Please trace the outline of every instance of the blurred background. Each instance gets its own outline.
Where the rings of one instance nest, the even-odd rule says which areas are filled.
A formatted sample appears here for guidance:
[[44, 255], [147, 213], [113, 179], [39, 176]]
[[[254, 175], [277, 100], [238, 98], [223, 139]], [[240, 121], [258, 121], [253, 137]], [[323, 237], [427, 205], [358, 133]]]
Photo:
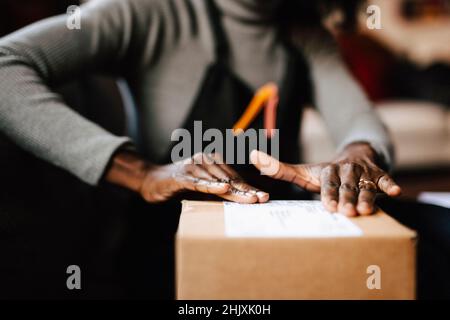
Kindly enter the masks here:
[[[404, 189], [404, 197], [415, 198], [421, 191], [450, 191], [450, 22], [450, 0], [372, 0], [361, 7], [360, 31], [349, 34], [336, 34], [344, 58], [352, 72], [372, 100], [381, 117], [391, 132], [396, 148], [396, 162], [395, 175]], [[69, 5], [78, 4], [76, 0], [2, 0], [0, 15], [0, 37], [38, 20], [52, 15], [65, 13]], [[305, 161], [314, 162], [330, 159], [334, 151], [333, 146], [323, 123], [317, 113], [312, 109], [308, 109], [305, 113], [302, 135]], [[365, 10], [369, 4], [377, 4], [381, 9], [382, 30], [368, 30], [365, 25], [367, 18]], [[103, 125], [115, 131], [121, 131], [120, 110], [117, 118], [97, 119]], [[121, 99], [116, 87], [100, 82], [100, 86], [110, 92], [109, 96], [117, 100]], [[339, 12], [329, 24], [339, 23]], [[87, 111], [99, 116], [104, 112]], [[82, 104], [78, 100], [79, 107], [84, 108]]]
[[[373, 102], [377, 111], [390, 131], [396, 148], [396, 164], [394, 175], [403, 189], [405, 198], [416, 199], [423, 192], [450, 192], [450, 0], [371, 0], [361, 8], [358, 32], [337, 34], [334, 27], [342, 17], [342, 13], [334, 13], [326, 24], [335, 35], [344, 59], [352, 72]], [[5, 139], [0, 136], [0, 179], [4, 187], [0, 189], [0, 240], [8, 238], [7, 247], [2, 244], [1, 253], [11, 258], [0, 265], [0, 281], [4, 287], [9, 280], [8, 296], [24, 296], [17, 281], [35, 286], [26, 293], [36, 298], [36, 291], [42, 298], [42, 288], [58, 288], [67, 295], [57, 274], [75, 260], [91, 266], [85, 276], [97, 279], [89, 290], [91, 295], [105, 297], [105, 292], [95, 288], [107, 285], [109, 296], [116, 296], [109, 277], [115, 272], [110, 252], [120, 237], [119, 228], [123, 223], [122, 208], [113, 204], [106, 208], [100, 207], [94, 221], [88, 205], [60, 191], [62, 186], [90, 199], [93, 191], [102, 194], [102, 190], [92, 190], [70, 175], [19, 150]], [[130, 99], [115, 80], [95, 76], [80, 80], [57, 89], [74, 109], [117, 135], [126, 131], [125, 108]], [[0, 36], [6, 35], [33, 22], [53, 15], [66, 13], [67, 7], [79, 3], [74, 0], [0, 0]], [[309, 162], [329, 161], [334, 154], [334, 148], [321, 117], [312, 107], [305, 111], [301, 133], [304, 161]], [[366, 9], [371, 2], [381, 8], [382, 30], [369, 30], [366, 25], [368, 16]], [[39, 234], [41, 226], [52, 225], [57, 226], [66, 225], [71, 218], [71, 228], [54, 228], [43, 235]], [[29, 259], [36, 263], [33, 267], [46, 273], [41, 280], [29, 270]], [[17, 245], [28, 255], [27, 260], [14, 254]], [[94, 255], [93, 242], [103, 249], [104, 256]], [[441, 200], [450, 202], [450, 195], [441, 193]], [[30, 233], [40, 235], [28, 240], [22, 235]], [[27, 191], [22, 190], [26, 179]], [[91, 261], [102, 260], [101, 265]], [[48, 202], [54, 204], [49, 210]], [[48, 295], [56, 294], [50, 290]]]
[[[450, 191], [450, 0], [372, 0], [366, 2], [361, 9], [358, 33], [336, 35], [344, 58], [352, 72], [373, 102], [377, 111], [391, 133], [395, 145], [396, 157], [395, 175], [404, 190], [403, 197], [416, 198], [422, 191]], [[315, 112], [310, 109], [305, 116], [303, 130], [304, 153], [308, 162], [316, 162], [330, 157], [332, 153], [332, 145], [321, 120]], [[371, 30], [367, 28], [367, 8], [374, 3], [380, 8], [382, 30]]]

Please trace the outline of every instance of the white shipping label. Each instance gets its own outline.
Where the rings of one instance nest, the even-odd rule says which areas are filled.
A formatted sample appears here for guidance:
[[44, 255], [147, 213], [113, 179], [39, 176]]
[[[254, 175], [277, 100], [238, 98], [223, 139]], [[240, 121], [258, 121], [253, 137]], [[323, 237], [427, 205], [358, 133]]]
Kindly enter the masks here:
[[320, 201], [271, 201], [264, 204], [240, 204], [229, 202], [224, 202], [225, 231], [225, 235], [229, 237], [267, 237], [269, 238], [278, 237], [355, 237], [362, 236], [362, 230], [343, 215], [331, 213], [325, 210]]

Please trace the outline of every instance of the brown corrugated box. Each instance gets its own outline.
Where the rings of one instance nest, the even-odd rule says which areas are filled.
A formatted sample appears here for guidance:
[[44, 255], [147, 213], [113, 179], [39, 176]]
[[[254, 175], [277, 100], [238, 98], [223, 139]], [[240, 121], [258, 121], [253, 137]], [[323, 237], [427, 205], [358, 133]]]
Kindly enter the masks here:
[[[416, 234], [400, 224], [383, 212], [367, 217], [359, 217], [350, 219], [363, 231], [362, 237], [332, 238], [231, 238], [225, 236], [223, 202], [208, 202], [184, 201], [176, 242], [176, 264], [177, 298], [189, 300], [194, 299], [330, 299], [415, 299], [415, 266]], [[369, 289], [367, 283], [370, 276], [367, 269], [371, 266], [379, 266], [381, 289], [374, 288]]]

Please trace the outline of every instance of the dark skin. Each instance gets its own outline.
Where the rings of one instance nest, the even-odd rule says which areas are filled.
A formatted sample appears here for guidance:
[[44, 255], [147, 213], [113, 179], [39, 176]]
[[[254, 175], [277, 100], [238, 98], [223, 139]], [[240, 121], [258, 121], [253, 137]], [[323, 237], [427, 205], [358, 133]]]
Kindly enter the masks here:
[[[311, 165], [300, 164], [296, 165], [283, 163], [261, 152], [255, 151], [251, 153], [251, 161], [261, 172], [273, 178], [292, 182], [309, 191], [321, 194], [321, 199], [326, 209], [332, 212], [339, 212], [348, 216], [369, 215], [375, 212], [375, 199], [377, 193], [384, 193], [392, 197], [400, 195], [401, 190], [394, 180], [376, 164], [376, 152], [366, 143], [356, 143], [350, 145], [334, 160], [330, 162]], [[207, 194], [213, 194], [226, 200], [242, 203], [263, 203], [269, 201], [269, 194], [255, 188], [247, 183], [229, 166], [224, 163], [219, 155], [198, 154], [185, 161], [159, 166], [150, 164], [135, 153], [124, 151], [116, 154], [105, 177], [107, 181], [127, 188], [140, 194], [149, 203], [165, 202], [183, 191], [194, 191]]]
[[[401, 195], [401, 189], [389, 175], [376, 164], [376, 154], [369, 144], [363, 143], [350, 144], [334, 161], [324, 163], [307, 165], [302, 164], [296, 165], [281, 163], [277, 160], [263, 153], [254, 151], [251, 156], [251, 161], [263, 174], [267, 174], [275, 179], [292, 182], [309, 191], [319, 193], [325, 208], [332, 212], [339, 212], [348, 216], [369, 215], [375, 212], [375, 200], [377, 193], [383, 193], [393, 197]], [[276, 172], [265, 173], [265, 167], [277, 167]], [[361, 179], [365, 183], [360, 183]]]
[[112, 164], [106, 175], [107, 181], [130, 189], [140, 194], [148, 203], [157, 203], [169, 200], [176, 195], [182, 192], [191, 191], [214, 195], [233, 202], [248, 203], [267, 202], [270, 195], [246, 183], [231, 167], [224, 164], [222, 158], [218, 155], [197, 154], [187, 160], [161, 166], [150, 164], [136, 154], [128, 152], [121, 152], [114, 157]]

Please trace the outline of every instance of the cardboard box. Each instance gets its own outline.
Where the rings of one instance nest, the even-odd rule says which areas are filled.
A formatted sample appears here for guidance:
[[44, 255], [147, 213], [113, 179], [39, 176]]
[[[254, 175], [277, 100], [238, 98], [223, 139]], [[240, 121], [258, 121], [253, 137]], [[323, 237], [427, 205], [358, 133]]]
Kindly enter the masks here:
[[416, 234], [400, 224], [383, 212], [379, 212], [373, 216], [352, 218], [351, 221], [363, 231], [363, 235], [358, 237], [304, 238], [244, 238], [226, 237], [224, 230], [224, 211], [222, 202], [206, 202], [184, 201], [176, 242], [176, 262], [177, 298], [182, 300], [201, 299], [221, 300], [226, 299], [415, 299], [415, 266]]

